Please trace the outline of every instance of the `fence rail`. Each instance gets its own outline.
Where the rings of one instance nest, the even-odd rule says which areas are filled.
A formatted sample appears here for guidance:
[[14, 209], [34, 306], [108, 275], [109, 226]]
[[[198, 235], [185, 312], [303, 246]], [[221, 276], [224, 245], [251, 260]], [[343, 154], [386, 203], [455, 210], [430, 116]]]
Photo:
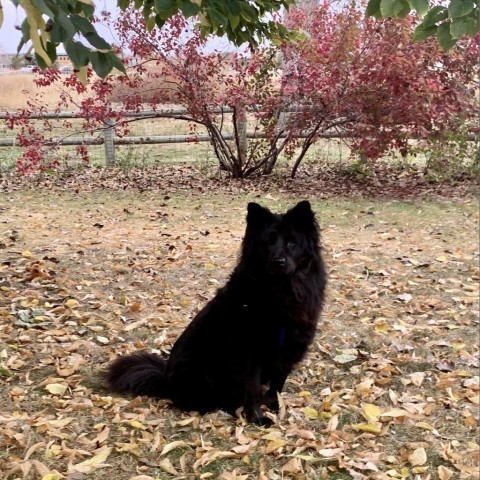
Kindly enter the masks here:
[[[105, 145], [106, 166], [115, 164], [115, 145], [166, 144], [211, 142], [210, 136], [205, 134], [173, 135], [156, 135], [115, 137], [115, 123], [106, 119], [104, 128], [100, 129], [101, 133], [97, 136], [69, 136], [61, 138], [55, 138], [45, 142], [47, 146], [59, 145], [57, 146]], [[172, 118], [182, 119], [188, 114], [188, 110], [184, 108], [169, 108], [158, 110], [135, 112], [124, 112], [123, 116], [128, 118], [149, 119]], [[46, 113], [28, 115], [31, 120], [54, 119], [80, 119], [85, 117], [79, 112], [44, 112]], [[335, 132], [323, 132], [317, 136], [325, 139], [339, 138], [347, 138], [352, 135]], [[242, 139], [258, 139], [267, 138], [266, 134], [258, 132], [248, 132], [244, 127]], [[15, 137], [0, 138], [0, 147], [19, 147]], [[233, 113], [235, 109], [228, 107], [222, 107], [210, 110], [214, 113]], [[0, 112], [0, 121], [8, 118], [15, 113]], [[222, 134], [224, 140], [235, 140], [235, 136], [231, 134]], [[470, 134], [467, 141], [478, 141], [478, 136]], [[308, 134], [298, 133], [296, 138], [305, 138]], [[295, 108], [287, 110], [282, 113], [295, 113]]]
[[[97, 136], [69, 136], [61, 138], [53, 138], [43, 144], [47, 146], [56, 146], [104, 145], [106, 165], [110, 166], [115, 164], [115, 145], [159, 144], [195, 143], [212, 141], [208, 134], [170, 135], [129, 136], [123, 137], [115, 136], [115, 123], [106, 119], [104, 128], [100, 129], [101, 133]], [[188, 114], [188, 110], [184, 108], [170, 108], [153, 111], [133, 112], [125, 112], [123, 116], [129, 118], [147, 119], [166, 118], [178, 119], [185, 118]], [[36, 120], [46, 119], [50, 120], [73, 119], [80, 119], [85, 116], [79, 112], [44, 112], [46, 113], [29, 115], [29, 119]], [[246, 124], [242, 130], [237, 125], [237, 131], [241, 130], [245, 146], [247, 139], [258, 139], [267, 138], [266, 134], [259, 132], [246, 132]], [[19, 147], [15, 137], [0, 138], [0, 147]], [[346, 136], [336, 132], [325, 132], [317, 136], [324, 138], [341, 138]], [[229, 107], [213, 108], [211, 113], [233, 113], [234, 109]], [[0, 120], [5, 120], [15, 113], [0, 112]], [[235, 135], [226, 133], [221, 136], [226, 140], [235, 140]], [[299, 133], [297, 138], [305, 138], [307, 134]], [[283, 113], [295, 112], [294, 108]]]

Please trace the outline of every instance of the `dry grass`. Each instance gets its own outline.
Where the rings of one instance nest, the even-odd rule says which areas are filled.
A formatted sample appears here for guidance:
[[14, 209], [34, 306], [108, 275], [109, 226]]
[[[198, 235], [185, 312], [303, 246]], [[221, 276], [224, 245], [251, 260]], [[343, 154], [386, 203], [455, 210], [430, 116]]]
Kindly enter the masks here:
[[28, 99], [35, 96], [41, 92], [42, 94], [42, 102], [47, 109], [55, 107], [60, 99], [60, 92], [59, 88], [55, 86], [45, 87], [37, 87], [34, 82], [35, 75], [26, 73], [18, 73], [14, 74], [0, 74], [0, 111], [14, 111], [18, 108], [26, 107]]

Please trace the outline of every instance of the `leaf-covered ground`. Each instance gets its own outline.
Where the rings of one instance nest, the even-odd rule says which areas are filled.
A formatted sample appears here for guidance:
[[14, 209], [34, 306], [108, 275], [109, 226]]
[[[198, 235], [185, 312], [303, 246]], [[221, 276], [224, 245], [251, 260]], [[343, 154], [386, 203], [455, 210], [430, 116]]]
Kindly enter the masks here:
[[479, 479], [478, 410], [479, 406], [478, 351], [478, 206], [474, 199], [404, 201], [383, 199], [324, 199], [311, 188], [307, 194], [319, 216], [330, 277], [328, 300], [315, 343], [307, 359], [288, 380], [274, 428], [255, 428], [218, 411], [205, 416], [179, 411], [163, 400], [121, 397], [104, 390], [99, 372], [113, 357], [144, 348], [165, 354], [193, 315], [210, 298], [232, 270], [243, 233], [246, 202], [254, 200], [282, 212], [304, 195], [277, 191], [254, 193], [243, 187], [215, 193], [198, 188], [178, 190], [172, 185], [154, 192], [148, 189], [101, 190], [71, 181], [75, 184], [33, 190], [10, 181], [0, 197], [0, 468], [2, 479], [93, 479], [140, 480], [184, 478], [241, 479]]

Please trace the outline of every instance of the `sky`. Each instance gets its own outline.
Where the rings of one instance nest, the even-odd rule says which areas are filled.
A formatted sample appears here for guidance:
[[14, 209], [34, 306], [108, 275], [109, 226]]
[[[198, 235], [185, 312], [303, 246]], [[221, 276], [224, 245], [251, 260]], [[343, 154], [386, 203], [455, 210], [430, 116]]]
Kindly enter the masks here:
[[[0, 30], [0, 52], [9, 53], [16, 53], [21, 37], [21, 32], [15, 29], [15, 25], [19, 26], [25, 17], [21, 8], [16, 8], [11, 0], [2, 0], [2, 4], [4, 12], [4, 22]], [[95, 0], [95, 5], [98, 10], [106, 10], [112, 12], [117, 11], [117, 0]], [[112, 35], [108, 29], [100, 25], [96, 24], [97, 32], [108, 41], [112, 42]]]
[[[4, 21], [3, 25], [0, 29], [0, 53], [16, 53], [21, 37], [21, 32], [15, 29], [15, 25], [19, 26], [25, 17], [21, 8], [16, 8], [11, 0], [2, 0], [2, 4], [4, 12]], [[108, 11], [113, 14], [118, 11], [117, 0], [94, 0], [97, 11]], [[221, 51], [230, 51], [236, 49], [225, 39], [216, 38], [210, 42], [209, 48], [213, 49], [217, 49]], [[111, 43], [115, 41], [110, 30], [99, 23], [95, 24], [98, 34]], [[65, 53], [60, 46], [56, 53]], [[26, 49], [22, 49], [23, 53]]]

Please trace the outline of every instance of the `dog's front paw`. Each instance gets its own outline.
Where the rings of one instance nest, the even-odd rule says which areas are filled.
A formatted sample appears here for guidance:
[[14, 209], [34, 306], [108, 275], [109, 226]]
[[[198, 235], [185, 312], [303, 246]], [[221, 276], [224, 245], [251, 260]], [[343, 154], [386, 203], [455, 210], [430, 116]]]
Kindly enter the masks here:
[[267, 427], [271, 427], [274, 423], [274, 421], [270, 418], [264, 414], [260, 407], [256, 407], [258, 408], [253, 409], [253, 411], [247, 413], [246, 417], [248, 422], [251, 423], [262, 426]]
[[257, 424], [264, 427], [271, 427], [274, 423], [274, 421], [270, 418], [264, 415], [265, 416], [260, 417], [257, 422], [254, 422]]
[[279, 411], [279, 404], [278, 395], [276, 391], [267, 391], [264, 397], [264, 401], [263, 402], [266, 407], [272, 411], [277, 412]]

